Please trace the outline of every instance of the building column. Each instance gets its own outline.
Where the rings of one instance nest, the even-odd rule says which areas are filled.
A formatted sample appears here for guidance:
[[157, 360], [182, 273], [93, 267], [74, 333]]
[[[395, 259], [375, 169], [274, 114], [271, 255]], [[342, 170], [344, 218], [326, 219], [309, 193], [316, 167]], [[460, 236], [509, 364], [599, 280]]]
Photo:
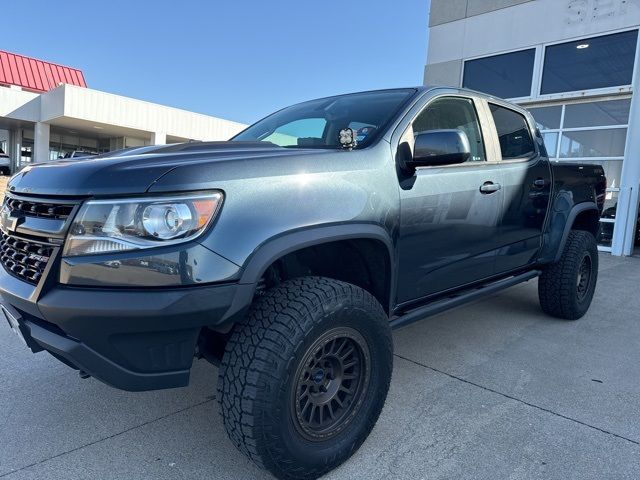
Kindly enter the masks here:
[[50, 142], [50, 125], [42, 122], [36, 122], [34, 128], [34, 146], [32, 160], [34, 162], [46, 162], [50, 160], [50, 152], [49, 148]]
[[[612, 243], [612, 255], [631, 255], [633, 250], [640, 197], [639, 193], [640, 185], [640, 143], [637, 138], [640, 133], [640, 71], [636, 73], [633, 87], [625, 150], [616, 215], [616, 221]], [[636, 67], [640, 67], [640, 39], [639, 37], [635, 61]]]
[[20, 164], [22, 141], [22, 128], [10, 129], [9, 133], [8, 152], [7, 152], [10, 156], [11, 170], [12, 174], [17, 172], [19, 168]]
[[152, 132], [151, 135], [151, 145], [165, 145], [166, 143], [166, 133], [160, 132]]

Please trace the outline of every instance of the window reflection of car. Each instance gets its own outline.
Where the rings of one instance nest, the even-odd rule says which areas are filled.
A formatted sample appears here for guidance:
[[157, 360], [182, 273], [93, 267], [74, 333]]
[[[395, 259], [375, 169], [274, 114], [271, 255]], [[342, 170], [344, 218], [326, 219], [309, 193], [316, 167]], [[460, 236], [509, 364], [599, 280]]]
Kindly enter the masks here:
[[[614, 223], [610, 222], [602, 222], [600, 227], [599, 236], [599, 240], [603, 243], [611, 243], [613, 237]], [[601, 218], [615, 220], [617, 211], [617, 203], [610, 207], [604, 210]], [[636, 246], [640, 246], [640, 212], [639, 210], [635, 234], [634, 242]]]

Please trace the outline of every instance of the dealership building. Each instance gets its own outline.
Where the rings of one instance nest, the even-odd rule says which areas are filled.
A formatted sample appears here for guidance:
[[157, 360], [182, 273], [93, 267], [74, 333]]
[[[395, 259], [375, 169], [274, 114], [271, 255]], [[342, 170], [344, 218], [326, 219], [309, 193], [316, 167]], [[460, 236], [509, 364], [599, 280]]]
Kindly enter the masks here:
[[11, 170], [15, 171], [28, 163], [47, 161], [70, 155], [75, 151], [102, 153], [128, 147], [181, 142], [192, 140], [226, 140], [245, 127], [241, 124], [213, 117], [95, 90], [88, 88], [81, 70], [7, 52], [0, 51], [0, 149], [10, 156]]
[[462, 86], [511, 100], [528, 108], [533, 114], [544, 137], [550, 157], [559, 162], [597, 163], [604, 166], [608, 182], [605, 211], [601, 219], [600, 248], [616, 255], [639, 253], [640, 239], [639, 210], [640, 164], [640, 54], [638, 30], [640, 25], [640, 0], [431, 0], [429, 43], [423, 82], [428, 85]]

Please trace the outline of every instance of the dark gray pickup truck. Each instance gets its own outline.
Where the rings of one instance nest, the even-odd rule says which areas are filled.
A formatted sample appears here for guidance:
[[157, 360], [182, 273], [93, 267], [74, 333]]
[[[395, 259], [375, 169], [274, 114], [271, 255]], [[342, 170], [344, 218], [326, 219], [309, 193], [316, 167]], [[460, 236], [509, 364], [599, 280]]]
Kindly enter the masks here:
[[3, 317], [34, 353], [43, 350], [82, 373], [124, 390], [144, 390], [187, 386], [194, 356], [219, 365], [218, 398], [224, 424], [233, 443], [259, 465], [281, 478], [316, 478], [349, 458], [372, 430], [384, 404], [392, 372], [392, 329], [536, 277], [543, 312], [570, 321], [584, 316], [592, 300], [598, 273], [596, 238], [607, 183], [601, 167], [551, 164], [533, 118], [519, 107], [470, 91], [442, 88], [410, 88], [366, 92], [320, 99], [286, 108], [254, 124], [228, 142], [194, 143], [139, 148], [76, 161], [59, 161], [27, 167], [11, 179], [0, 214], [0, 289]]

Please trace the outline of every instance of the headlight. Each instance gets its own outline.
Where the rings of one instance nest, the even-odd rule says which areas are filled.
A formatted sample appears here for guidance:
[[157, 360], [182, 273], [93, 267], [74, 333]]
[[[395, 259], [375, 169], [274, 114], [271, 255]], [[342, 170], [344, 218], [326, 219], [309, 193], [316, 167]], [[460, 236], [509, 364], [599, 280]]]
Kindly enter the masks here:
[[208, 193], [149, 198], [137, 198], [117, 200], [97, 200], [84, 203], [71, 227], [65, 244], [64, 255], [68, 256], [94, 254], [141, 249], [154, 247], [192, 240], [201, 234], [215, 217], [223, 198], [221, 191]]

